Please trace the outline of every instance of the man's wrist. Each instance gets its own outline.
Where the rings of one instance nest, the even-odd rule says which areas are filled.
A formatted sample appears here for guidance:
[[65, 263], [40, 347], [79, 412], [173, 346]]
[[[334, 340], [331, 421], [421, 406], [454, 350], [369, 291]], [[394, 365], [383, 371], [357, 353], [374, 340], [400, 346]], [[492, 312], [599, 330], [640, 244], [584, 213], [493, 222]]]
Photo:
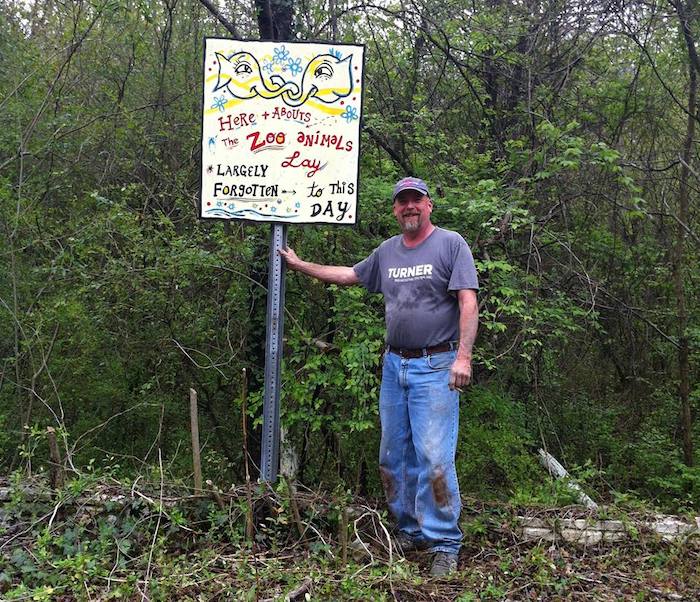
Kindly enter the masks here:
[[300, 260], [295, 267], [295, 270], [307, 275], [313, 275], [312, 273], [311, 266], [310, 262], [304, 260]]

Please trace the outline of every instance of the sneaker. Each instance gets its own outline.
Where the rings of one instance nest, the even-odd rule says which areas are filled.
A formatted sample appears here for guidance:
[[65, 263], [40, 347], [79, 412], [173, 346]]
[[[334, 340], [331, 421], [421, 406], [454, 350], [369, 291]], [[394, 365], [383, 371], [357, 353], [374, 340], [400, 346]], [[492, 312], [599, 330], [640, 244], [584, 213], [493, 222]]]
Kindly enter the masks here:
[[405, 532], [400, 531], [393, 537], [393, 543], [400, 553], [404, 554], [410, 552], [419, 551], [425, 549], [425, 545], [421, 542], [416, 540]]
[[453, 553], [441, 552], [436, 552], [433, 558], [432, 566], [430, 572], [430, 576], [435, 577], [443, 577], [454, 573], [457, 569], [457, 563], [458, 555]]

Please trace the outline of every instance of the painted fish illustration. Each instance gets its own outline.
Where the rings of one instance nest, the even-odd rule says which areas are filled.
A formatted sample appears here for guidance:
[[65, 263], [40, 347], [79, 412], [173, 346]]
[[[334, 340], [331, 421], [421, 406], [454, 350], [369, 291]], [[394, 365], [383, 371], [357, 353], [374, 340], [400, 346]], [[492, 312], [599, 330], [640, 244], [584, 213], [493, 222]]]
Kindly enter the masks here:
[[290, 87], [281, 92], [282, 98], [287, 105], [295, 107], [303, 104], [311, 98], [315, 98], [327, 104], [335, 103], [338, 99], [349, 96], [353, 90], [351, 65], [352, 54], [341, 60], [332, 54], [322, 54], [313, 58], [306, 67], [301, 82], [301, 91], [295, 84], [296, 92]]
[[226, 88], [233, 97], [240, 99], [248, 99], [258, 96], [265, 98], [275, 98], [286, 92], [298, 95], [299, 91], [298, 86], [293, 82], [287, 82], [278, 75], [273, 75], [268, 81], [264, 77], [259, 62], [253, 55], [247, 52], [238, 52], [233, 54], [228, 58], [217, 51], [216, 56], [219, 68], [218, 79], [214, 91]]

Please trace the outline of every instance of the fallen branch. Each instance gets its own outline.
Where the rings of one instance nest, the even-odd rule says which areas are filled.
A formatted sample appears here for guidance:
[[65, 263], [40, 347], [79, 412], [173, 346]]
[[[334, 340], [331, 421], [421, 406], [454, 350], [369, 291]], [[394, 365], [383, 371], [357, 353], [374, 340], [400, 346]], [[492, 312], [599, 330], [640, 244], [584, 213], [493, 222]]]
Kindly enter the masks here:
[[539, 452], [541, 464], [549, 471], [552, 476], [559, 479], [566, 479], [566, 487], [575, 494], [579, 502], [584, 505], [589, 509], [594, 510], [598, 509], [598, 504], [589, 497], [577, 483], [573, 481], [567, 470], [558, 462], [556, 458], [546, 451], [540, 448]]
[[303, 597], [306, 593], [310, 594], [313, 583], [311, 577], [306, 577], [299, 586], [290, 592], [285, 597], [285, 601], [292, 602], [298, 598]]

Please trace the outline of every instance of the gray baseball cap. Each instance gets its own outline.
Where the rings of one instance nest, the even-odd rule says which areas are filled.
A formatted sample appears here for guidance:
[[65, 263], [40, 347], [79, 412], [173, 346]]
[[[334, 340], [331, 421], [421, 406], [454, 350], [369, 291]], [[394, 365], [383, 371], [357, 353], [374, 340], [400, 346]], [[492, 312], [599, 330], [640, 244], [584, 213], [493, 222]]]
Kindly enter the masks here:
[[425, 195], [429, 195], [428, 188], [425, 182], [419, 178], [411, 177], [407, 177], [398, 181], [394, 187], [393, 196], [394, 201], [398, 194], [405, 190], [415, 190]]

